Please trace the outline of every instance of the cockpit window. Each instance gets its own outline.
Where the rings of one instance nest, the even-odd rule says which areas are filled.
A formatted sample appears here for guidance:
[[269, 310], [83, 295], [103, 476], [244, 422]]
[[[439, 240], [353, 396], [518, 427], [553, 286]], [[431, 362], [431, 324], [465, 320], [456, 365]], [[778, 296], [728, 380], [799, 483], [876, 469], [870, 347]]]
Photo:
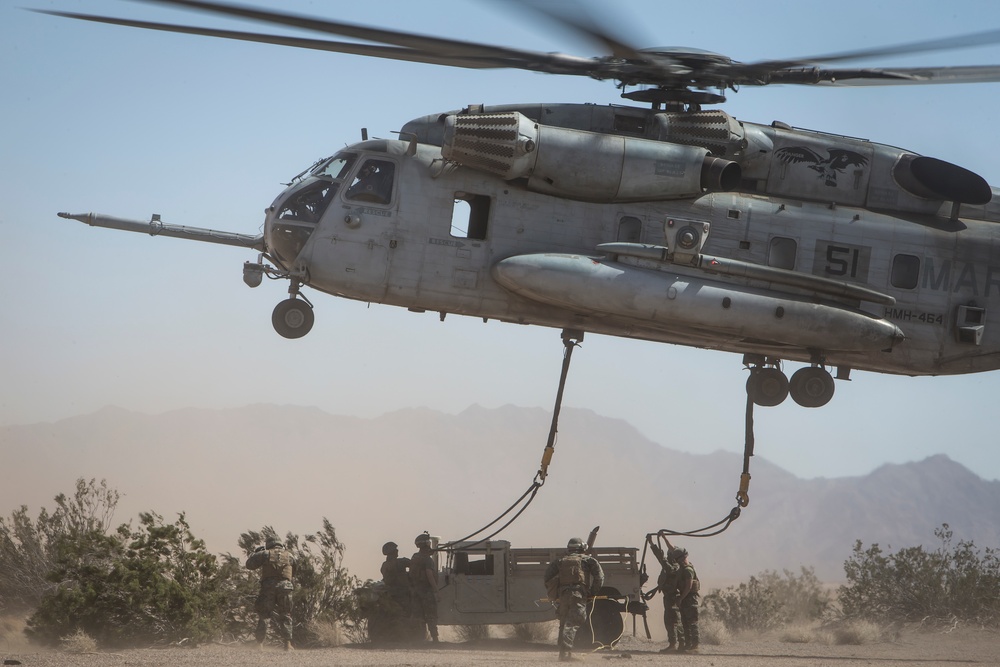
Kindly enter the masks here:
[[340, 153], [322, 163], [311, 172], [313, 176], [330, 178], [336, 180], [343, 179], [353, 165], [356, 158], [355, 154]]
[[277, 218], [271, 227], [267, 240], [269, 250], [283, 268], [290, 269], [296, 259], [302, 251], [320, 219], [337, 192], [339, 183], [320, 179], [292, 193], [279, 207]]
[[389, 204], [391, 199], [395, 165], [392, 161], [377, 159], [368, 159], [363, 164], [345, 194], [345, 199], [380, 204]]
[[312, 223], [317, 223], [336, 193], [338, 184], [324, 181], [316, 183], [294, 194], [282, 204], [278, 217], [282, 220], [294, 220]]

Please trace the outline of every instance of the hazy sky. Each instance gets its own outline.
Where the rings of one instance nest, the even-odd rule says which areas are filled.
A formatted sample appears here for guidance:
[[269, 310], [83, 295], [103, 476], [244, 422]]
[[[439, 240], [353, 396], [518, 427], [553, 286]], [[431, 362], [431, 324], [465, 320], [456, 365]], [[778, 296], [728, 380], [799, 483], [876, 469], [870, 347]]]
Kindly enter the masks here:
[[[317, 159], [359, 139], [363, 126], [374, 136], [388, 136], [410, 118], [476, 103], [551, 102], [621, 103], [612, 83], [520, 72], [478, 72], [88, 24], [27, 12], [20, 7], [59, 9], [254, 30], [258, 27], [129, 1], [0, 0], [0, 228], [5, 273], [0, 290], [0, 425], [52, 421], [114, 405], [151, 414], [186, 406], [217, 408], [259, 403], [313, 405], [337, 414], [372, 416], [410, 406], [457, 412], [472, 404], [552, 407], [561, 361], [559, 331], [413, 312], [308, 293], [316, 306], [316, 328], [298, 342], [281, 339], [270, 327], [270, 310], [286, 296], [287, 282], [270, 281], [253, 291], [241, 281], [242, 263], [256, 255], [239, 249], [97, 229], [55, 217], [58, 211], [97, 212], [142, 220], [157, 212], [166, 222], [254, 234], [262, 224], [264, 210], [289, 179]], [[883, 463], [917, 460], [942, 451], [987, 479], [1000, 479], [1000, 455], [994, 430], [1000, 373], [946, 378], [906, 378], [855, 372], [825, 409], [807, 410], [792, 403], [757, 411], [757, 453], [802, 477], [863, 475]], [[614, 24], [635, 43], [648, 46], [681, 45], [717, 51], [743, 61], [821, 54], [1000, 28], [1000, 3], [982, 1], [702, 2], [624, 1]], [[745, 372], [737, 355], [589, 335], [574, 356], [564, 402], [628, 421], [663, 446], [694, 452], [742, 449]], [[1000, 84], [815, 90], [776, 87], [732, 93], [725, 109], [738, 119], [766, 123], [776, 119], [798, 126], [873, 139], [960, 164], [1000, 184], [1000, 134], [995, 130]], [[361, 23], [546, 51], [594, 56], [597, 48], [503, 2], [317, 2], [285, 0], [288, 9]], [[872, 63], [909, 65], [1000, 64], [1000, 45]]]

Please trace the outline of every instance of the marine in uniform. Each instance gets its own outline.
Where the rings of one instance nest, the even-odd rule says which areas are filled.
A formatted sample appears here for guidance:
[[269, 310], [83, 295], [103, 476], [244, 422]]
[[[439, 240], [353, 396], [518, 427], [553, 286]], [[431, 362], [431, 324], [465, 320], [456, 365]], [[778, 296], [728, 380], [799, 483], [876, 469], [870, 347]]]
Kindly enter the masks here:
[[410, 558], [409, 575], [413, 613], [414, 617], [424, 625], [433, 642], [439, 642], [437, 622], [438, 574], [433, 556], [432, 540], [429, 534], [425, 532], [417, 536], [415, 541], [418, 551]]
[[283, 642], [285, 650], [292, 650], [292, 629], [293, 561], [291, 554], [286, 551], [276, 536], [267, 536], [264, 548], [260, 547], [246, 560], [246, 567], [251, 570], [261, 570], [260, 589], [254, 607], [258, 615], [258, 621], [255, 632], [255, 639], [262, 648], [265, 641], [268, 621], [271, 621], [272, 628]]
[[572, 651], [578, 629], [586, 622], [587, 599], [597, 594], [603, 585], [604, 575], [602, 568], [595, 558], [585, 553], [585, 544], [581, 538], [574, 537], [567, 543], [567, 554], [549, 563], [544, 575], [545, 584], [550, 600], [557, 601], [557, 611], [560, 624], [558, 641], [560, 661], [575, 660]]
[[697, 652], [699, 648], [699, 631], [698, 626], [700, 594], [700, 582], [694, 567], [689, 561], [687, 549], [677, 548], [672, 550], [675, 560], [680, 566], [677, 589], [679, 611], [684, 634], [680, 650], [688, 652]]
[[650, 543], [654, 555], [661, 564], [661, 571], [658, 577], [657, 586], [662, 596], [664, 608], [663, 621], [668, 640], [668, 646], [660, 650], [662, 654], [676, 651], [679, 644], [683, 645], [683, 634], [678, 631], [681, 624], [679, 610], [677, 604], [678, 592], [677, 588], [680, 575], [680, 567], [675, 558], [675, 550], [668, 540], [666, 556], [658, 544]]

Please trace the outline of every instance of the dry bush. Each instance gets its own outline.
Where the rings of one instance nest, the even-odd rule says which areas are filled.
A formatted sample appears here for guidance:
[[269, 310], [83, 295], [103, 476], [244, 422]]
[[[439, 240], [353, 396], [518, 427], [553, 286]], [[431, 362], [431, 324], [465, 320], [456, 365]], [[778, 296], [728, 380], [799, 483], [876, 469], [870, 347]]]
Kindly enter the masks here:
[[836, 644], [836, 639], [832, 631], [825, 629], [818, 629], [814, 631], [814, 642], [821, 645], [830, 646]]
[[490, 637], [489, 625], [457, 625], [453, 628], [456, 635], [460, 641], [467, 642], [489, 639]]
[[97, 648], [97, 641], [81, 629], [77, 629], [75, 632], [60, 639], [60, 647], [64, 652], [79, 654], [96, 652]]
[[809, 643], [816, 640], [816, 633], [814, 629], [809, 626], [800, 624], [793, 624], [781, 630], [779, 638], [781, 642], [788, 643]]
[[321, 648], [331, 648], [341, 646], [344, 642], [340, 626], [335, 622], [324, 620], [310, 622], [308, 626], [309, 631], [313, 639], [313, 646]]
[[832, 630], [834, 643], [840, 645], [861, 645], [880, 642], [882, 638], [882, 629], [873, 622], [861, 620], [853, 620], [845, 623], [837, 627]]
[[514, 624], [509, 627], [509, 637], [522, 642], [531, 643], [543, 643], [549, 641], [552, 635], [552, 624], [547, 622], [539, 622], [535, 623], [522, 623]]
[[712, 617], [702, 617], [699, 621], [699, 643], [709, 645], [721, 645], [730, 641], [732, 637], [732, 633], [720, 619]]
[[844, 565], [848, 584], [839, 588], [839, 601], [846, 617], [882, 622], [918, 622], [946, 626], [958, 622], [995, 627], [1000, 625], [1000, 550], [988, 548], [982, 551], [971, 541], [962, 540], [953, 545], [953, 532], [946, 523], [934, 531], [942, 546], [931, 552], [922, 546], [903, 548], [894, 553], [885, 551], [876, 543], [864, 550], [861, 540], [856, 541], [852, 556]]

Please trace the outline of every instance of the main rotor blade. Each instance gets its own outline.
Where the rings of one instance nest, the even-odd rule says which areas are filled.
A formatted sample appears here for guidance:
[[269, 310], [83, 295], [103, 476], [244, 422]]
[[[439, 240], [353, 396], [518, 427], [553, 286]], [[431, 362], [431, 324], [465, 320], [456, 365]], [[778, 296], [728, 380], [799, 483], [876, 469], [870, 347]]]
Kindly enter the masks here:
[[40, 13], [86, 21], [146, 29], [264, 43], [406, 61], [475, 69], [510, 68], [547, 73], [613, 78], [617, 72], [603, 73], [606, 64], [600, 59], [488, 46], [340, 23], [195, 0], [134, 0], [161, 4], [178, 5], [247, 18], [253, 13], [255, 20], [279, 23], [329, 33], [397, 44], [397, 47], [341, 42], [171, 24], [50, 10], [31, 10]]
[[[253, 7], [200, 0], [132, 0], [136, 2], [185, 8], [230, 17], [242, 18], [270, 24], [299, 28], [312, 31], [397, 46], [423, 53], [442, 56], [456, 64], [458, 58], [467, 57], [471, 59], [474, 67], [479, 67], [482, 61], [496, 62], [498, 66], [537, 69], [530, 64], [549, 61], [552, 55], [557, 55], [436, 37], [328, 20], [316, 17], [268, 10]], [[593, 63], [591, 59], [574, 59], [581, 62]]]
[[905, 55], [938, 51], [953, 50], [996, 44], [1000, 43], [1000, 28], [987, 31], [965, 35], [865, 49], [830, 54], [785, 60], [762, 61], [743, 64], [746, 67], [770, 70], [814, 64], [828, 64], [888, 56]]
[[513, 0], [513, 2], [524, 9], [532, 11], [559, 25], [569, 29], [574, 32], [603, 47], [612, 57], [625, 59], [640, 60], [646, 56], [634, 45], [626, 43], [597, 24], [593, 17], [580, 6], [574, 3], [574, 8], [578, 10], [575, 16], [568, 11], [556, 11], [552, 6], [543, 4], [540, 0]]
[[485, 59], [452, 58], [399, 47], [311, 39], [298, 37], [245, 32], [122, 19], [92, 15], [46, 10], [31, 10], [44, 14], [92, 22], [176, 33], [197, 35], [244, 41], [366, 56], [405, 61], [478, 69], [501, 68], [509, 67], [508, 63], [492, 63]]
[[838, 70], [828, 70], [832, 76], [829, 80], [818, 82], [825, 85], [840, 86], [919, 85], [952, 84], [985, 83], [1000, 82], [1000, 65], [989, 65], [985, 66], [961, 66], [929, 68], [891, 68], [870, 70], [853, 78], [849, 75], [837, 76]]

